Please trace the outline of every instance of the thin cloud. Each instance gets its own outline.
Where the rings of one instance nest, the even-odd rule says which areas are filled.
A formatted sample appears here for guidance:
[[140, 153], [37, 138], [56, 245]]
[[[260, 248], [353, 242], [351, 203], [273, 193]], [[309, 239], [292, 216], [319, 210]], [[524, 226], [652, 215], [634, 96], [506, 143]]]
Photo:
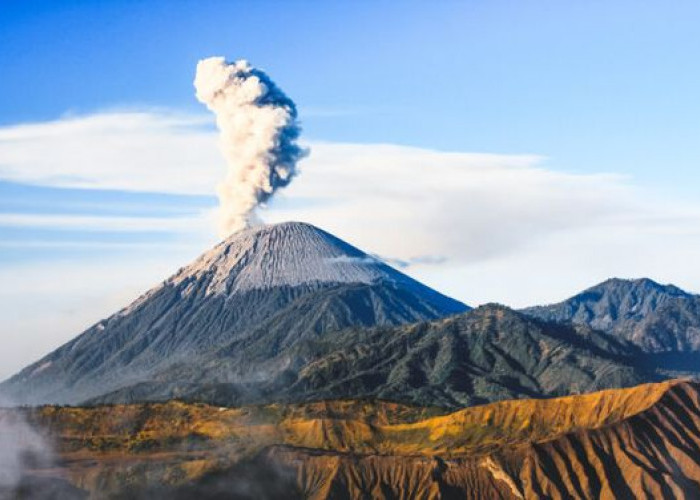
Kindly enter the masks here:
[[56, 187], [123, 190], [183, 194], [212, 194], [212, 187], [224, 171], [224, 165], [217, 148], [215, 134], [208, 125], [209, 120], [198, 115], [191, 116], [173, 113], [139, 112], [130, 111], [105, 113], [61, 119], [49, 122], [15, 125], [0, 128], [0, 179]]
[[[547, 255], [553, 269], [570, 258], [559, 253], [554, 242], [579, 240], [578, 247], [565, 249], [573, 255], [586, 255], [585, 265], [593, 266], [597, 255], [605, 255], [610, 267], [628, 268], [629, 256], [621, 252], [609, 255], [602, 243], [623, 238], [654, 250], [660, 259], [672, 254], [670, 247], [696, 240], [700, 219], [700, 206], [663, 199], [655, 200], [652, 193], [629, 184], [629, 180], [614, 174], [581, 175], [548, 168], [547, 158], [531, 154], [515, 155], [445, 152], [388, 144], [347, 144], [312, 142], [312, 155], [300, 163], [301, 178], [260, 214], [267, 221], [302, 220], [319, 225], [371, 253], [381, 255], [419, 276], [433, 276], [440, 268], [485, 269], [489, 262], [513, 261], [530, 252]], [[120, 111], [0, 128], [0, 179], [58, 187], [76, 187], [179, 194], [211, 195], [226, 170], [216, 144], [216, 135], [208, 117], [156, 111]], [[202, 247], [208, 240], [203, 236], [213, 225], [204, 211], [201, 218], [190, 214], [180, 217], [104, 217], [55, 215], [50, 217], [11, 213], [0, 216], [0, 223], [17, 227], [47, 227], [84, 230], [150, 231], [156, 228], [179, 234], [192, 234], [200, 226]], [[669, 270], [681, 264], [667, 260]], [[641, 261], [637, 274], [646, 274]], [[459, 298], [470, 299], [462, 290]], [[509, 295], [514, 302], [525, 300]]]
[[[69, 215], [33, 214], [13, 213], [0, 213], [0, 227], [13, 227], [34, 228], [58, 230], [78, 230], [92, 232], [162, 232], [193, 233], [202, 232], [208, 219], [212, 219], [211, 215], [205, 212], [200, 217], [123, 217], [101, 216]], [[210, 227], [214, 227], [213, 222]]]

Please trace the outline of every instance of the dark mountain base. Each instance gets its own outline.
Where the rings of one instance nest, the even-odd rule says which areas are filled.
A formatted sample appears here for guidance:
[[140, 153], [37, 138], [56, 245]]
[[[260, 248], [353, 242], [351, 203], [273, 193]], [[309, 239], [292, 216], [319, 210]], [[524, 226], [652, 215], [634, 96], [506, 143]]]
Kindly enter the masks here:
[[[663, 378], [653, 367], [636, 364], [637, 348], [582, 326], [575, 327], [539, 321], [501, 306], [490, 305], [454, 317], [406, 326], [365, 329], [349, 329], [330, 335], [306, 337], [276, 356], [266, 350], [264, 331], [244, 343], [209, 356], [198, 366], [176, 365], [156, 376], [152, 381], [131, 386], [90, 400], [89, 404], [163, 401], [173, 398], [222, 405], [295, 402], [343, 398], [378, 398], [413, 404], [456, 408], [506, 399], [559, 396], [617, 387], [626, 387]], [[260, 374], [259, 380], [251, 380], [252, 371]], [[251, 353], [242, 360], [237, 352]], [[248, 374], [247, 382], [240, 382], [244, 372]]]

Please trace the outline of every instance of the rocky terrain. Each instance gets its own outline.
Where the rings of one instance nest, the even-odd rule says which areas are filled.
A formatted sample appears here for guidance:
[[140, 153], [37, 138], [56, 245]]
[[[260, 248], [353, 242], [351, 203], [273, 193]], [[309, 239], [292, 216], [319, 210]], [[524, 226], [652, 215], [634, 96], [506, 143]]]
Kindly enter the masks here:
[[2, 410], [1, 419], [18, 414], [45, 433], [54, 444], [57, 458], [53, 464], [25, 470], [24, 485], [34, 478], [61, 483], [72, 498], [191, 498], [278, 498], [281, 491], [288, 498], [618, 498], [688, 498], [700, 495], [700, 385], [690, 382], [672, 381], [554, 399], [506, 401], [444, 413], [435, 408], [420, 408], [378, 401], [332, 401], [303, 404], [223, 408], [177, 402], [85, 408], [49, 407]]

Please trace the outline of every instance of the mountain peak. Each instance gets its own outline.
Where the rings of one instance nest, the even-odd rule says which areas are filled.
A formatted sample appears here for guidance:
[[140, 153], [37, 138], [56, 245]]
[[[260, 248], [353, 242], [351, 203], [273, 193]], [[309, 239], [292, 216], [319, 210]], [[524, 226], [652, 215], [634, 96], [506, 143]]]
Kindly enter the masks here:
[[632, 292], [640, 292], [648, 294], [660, 294], [677, 297], [691, 297], [692, 295], [673, 285], [669, 284], [661, 284], [649, 278], [626, 279], [618, 278], [611, 278], [588, 289], [584, 293], [592, 291], [616, 291], [629, 293]]
[[234, 233], [188, 266], [181, 269], [171, 280], [172, 284], [207, 280], [206, 293], [230, 295], [237, 292], [283, 286], [329, 283], [355, 283], [370, 284], [378, 281], [405, 282], [405, 277], [382, 262], [328, 233], [310, 224], [299, 222], [286, 222], [278, 224], [257, 226]]
[[625, 279], [613, 278], [592, 287], [558, 304], [528, 308], [523, 312], [547, 320], [585, 324], [591, 327], [633, 342], [646, 351], [656, 353], [677, 351], [681, 352], [700, 351], [700, 334], [695, 326], [700, 318], [700, 297], [689, 293], [673, 285], [662, 285], [648, 278], [634, 279]]

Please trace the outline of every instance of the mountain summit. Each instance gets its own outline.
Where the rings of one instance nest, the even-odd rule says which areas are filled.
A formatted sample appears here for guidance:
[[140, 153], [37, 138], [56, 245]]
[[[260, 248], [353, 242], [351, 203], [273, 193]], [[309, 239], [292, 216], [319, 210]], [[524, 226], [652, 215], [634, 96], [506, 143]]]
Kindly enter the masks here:
[[590, 288], [558, 304], [532, 307], [524, 310], [526, 314], [547, 320], [585, 324], [593, 328], [632, 342], [648, 353], [700, 352], [700, 296], [688, 293], [673, 285], [663, 285], [647, 278], [628, 280], [613, 278]]
[[255, 289], [268, 289], [277, 287], [318, 286], [347, 283], [368, 284], [379, 282], [389, 282], [425, 292], [428, 288], [334, 236], [309, 224], [293, 222], [253, 227], [236, 233], [204, 254], [192, 264], [182, 269], [165, 284], [197, 283], [205, 294], [230, 296]]
[[[467, 310], [467, 306], [436, 292], [328, 233], [308, 224], [291, 222], [247, 229], [234, 234], [117, 313], [93, 326], [77, 337], [0, 385], [0, 392], [20, 403], [75, 403], [125, 388], [153, 382], [160, 373], [197, 373], [205, 359], [226, 357], [228, 369], [214, 382], [223, 384], [261, 375], [249, 365], [255, 360], [257, 370], [277, 371], [285, 369], [291, 361], [283, 356], [285, 349], [308, 339], [356, 326], [394, 325], [437, 318]], [[178, 389], [166, 383], [160, 387], [172, 397]]]

